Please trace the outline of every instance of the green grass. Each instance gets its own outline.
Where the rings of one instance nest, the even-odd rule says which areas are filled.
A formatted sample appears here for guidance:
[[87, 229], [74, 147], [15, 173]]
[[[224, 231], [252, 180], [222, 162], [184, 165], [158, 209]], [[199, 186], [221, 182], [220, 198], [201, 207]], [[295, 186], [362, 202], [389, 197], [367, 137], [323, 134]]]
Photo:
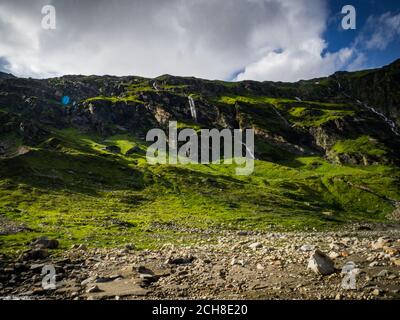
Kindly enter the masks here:
[[[195, 241], [196, 236], [174, 230], [167, 230], [165, 226], [174, 225], [178, 228], [215, 228], [261, 230], [301, 230], [309, 228], [340, 228], [343, 224], [353, 221], [383, 221], [394, 208], [384, 197], [400, 200], [399, 187], [400, 175], [398, 169], [385, 166], [356, 167], [333, 165], [318, 157], [306, 157], [293, 159], [284, 164], [256, 161], [254, 174], [246, 177], [235, 176], [235, 165], [165, 165], [149, 166], [141, 155], [130, 157], [110, 153], [104, 150], [104, 146], [112, 144], [120, 147], [123, 153], [137, 144], [145, 150], [146, 144], [127, 134], [113, 136], [105, 138], [68, 129], [53, 132], [54, 138], [47, 140], [26, 154], [11, 160], [0, 160], [0, 213], [29, 227], [30, 231], [0, 236], [0, 251], [12, 253], [26, 248], [26, 243], [38, 236], [45, 235], [59, 239], [63, 248], [76, 243], [85, 243], [90, 246], [109, 247], [121, 246], [126, 243], [134, 243], [140, 248], [155, 248], [166, 242]], [[374, 192], [369, 192], [359, 186], [367, 188]]]
[[218, 97], [217, 102], [234, 105], [238, 102], [241, 102], [251, 104], [268, 104], [277, 105], [283, 103], [293, 103], [297, 102], [297, 101], [293, 99], [289, 99], [273, 98], [261, 96], [249, 96], [251, 95], [244, 96], [228, 95]]
[[203, 129], [203, 127], [197, 123], [195, 123], [187, 121], [183, 122], [184, 121], [178, 121], [177, 125], [177, 129], [179, 130], [184, 129], [192, 129], [198, 132], [202, 129]]
[[291, 107], [288, 111], [289, 116], [288, 117], [289, 121], [297, 126], [304, 127], [314, 127], [322, 125], [324, 123], [345, 117], [354, 115], [354, 110], [342, 110], [323, 108], [319, 108], [314, 105], [308, 105], [310, 106]]
[[123, 97], [108, 97], [102, 96], [94, 97], [86, 99], [86, 102], [102, 101], [106, 101], [110, 102], [114, 104], [118, 102], [124, 102], [126, 103], [131, 102], [140, 103], [138, 104], [144, 103], [138, 99], [135, 95], [129, 95], [131, 96]]
[[[348, 106], [343, 104], [323, 102], [307, 101], [298, 101], [294, 99], [276, 98], [261, 96], [254, 96], [248, 95], [244, 96], [228, 95], [217, 97], [216, 102], [230, 105], [241, 104], [254, 107], [257, 106], [265, 108], [263, 109], [274, 107], [285, 117], [290, 124], [300, 127], [315, 127], [327, 122], [345, 117], [354, 115], [355, 111], [354, 107]], [[272, 116], [267, 117], [254, 117], [257, 119], [265, 121]], [[247, 108], [247, 110], [251, 110], [251, 108]]]
[[115, 135], [110, 137], [103, 141], [109, 145], [113, 145], [117, 146], [121, 149], [121, 153], [124, 154], [128, 151], [134, 147], [139, 146], [140, 148], [141, 143], [138, 143], [137, 139], [132, 138], [130, 135], [126, 134], [123, 134], [119, 135]]
[[348, 140], [340, 141], [335, 144], [332, 149], [336, 154], [363, 154], [378, 157], [385, 156], [387, 153], [385, 146], [381, 145], [374, 139], [368, 136], [362, 136], [354, 140]]

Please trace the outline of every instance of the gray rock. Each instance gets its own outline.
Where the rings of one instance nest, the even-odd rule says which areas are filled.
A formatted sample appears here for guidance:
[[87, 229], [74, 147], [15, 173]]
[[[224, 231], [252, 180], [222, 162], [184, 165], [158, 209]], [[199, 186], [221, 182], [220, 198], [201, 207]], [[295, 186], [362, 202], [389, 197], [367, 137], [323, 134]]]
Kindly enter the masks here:
[[142, 284], [145, 286], [147, 286], [154, 282], [156, 282], [158, 279], [158, 277], [152, 274], [147, 274], [142, 273], [140, 274], [140, 278], [143, 282]]
[[42, 270], [45, 264], [33, 264], [30, 266], [30, 270], [34, 271], [41, 270]]
[[180, 258], [171, 258], [167, 260], [167, 263], [170, 264], [176, 265], [189, 264], [193, 262], [194, 258], [192, 257], [184, 257]]
[[388, 277], [390, 274], [388, 270], [384, 270], [380, 271], [377, 275], [377, 277], [382, 278]]
[[81, 244], [79, 245], [78, 245], [76, 249], [86, 251], [87, 250], [87, 246], [85, 244]]
[[380, 296], [382, 293], [379, 289], [375, 289], [372, 291], [372, 295], [376, 296]]
[[54, 249], [58, 248], [59, 244], [59, 243], [57, 240], [53, 239], [49, 239], [46, 237], [41, 237], [32, 242], [31, 245], [33, 247], [41, 248], [46, 249]]
[[142, 266], [138, 266], [137, 269], [135, 266], [136, 271], [140, 274], [147, 274], [154, 275], [154, 272], [146, 267], [141, 265]]
[[113, 275], [112, 276], [104, 277], [100, 277], [98, 278], [93, 282], [98, 283], [103, 283], [115, 281], [115, 280], [123, 278], [121, 275]]
[[307, 252], [315, 250], [315, 246], [313, 245], [306, 244], [300, 247], [300, 251]]
[[340, 255], [340, 254], [334, 251], [330, 251], [328, 255], [331, 259], [337, 259]]
[[132, 251], [130, 250], [135, 250], [135, 245], [133, 244], [127, 244], [125, 245], [125, 249]]
[[100, 288], [96, 285], [91, 287], [85, 292], [88, 293], [96, 293], [101, 292]]
[[49, 255], [48, 251], [45, 249], [32, 249], [24, 254], [23, 257], [24, 260], [39, 260], [47, 258]]
[[315, 250], [311, 256], [309, 260], [308, 267], [308, 269], [312, 270], [314, 273], [322, 275], [327, 275], [331, 274], [335, 272], [334, 263], [328, 256], [319, 250]]
[[249, 244], [249, 248], [255, 251], [256, 250], [263, 247], [263, 245], [261, 243], [257, 242], [255, 243], [254, 243], [250, 245]]
[[258, 263], [256, 267], [258, 271], [259, 270], [264, 270], [265, 269], [263, 265], [259, 263]]
[[95, 279], [95, 277], [90, 277], [86, 279], [81, 282], [81, 286], [85, 286], [90, 283], [94, 281]]
[[383, 249], [383, 247], [387, 245], [390, 241], [391, 240], [385, 237], [380, 237], [376, 242], [372, 242], [371, 245], [372, 249], [375, 250]]

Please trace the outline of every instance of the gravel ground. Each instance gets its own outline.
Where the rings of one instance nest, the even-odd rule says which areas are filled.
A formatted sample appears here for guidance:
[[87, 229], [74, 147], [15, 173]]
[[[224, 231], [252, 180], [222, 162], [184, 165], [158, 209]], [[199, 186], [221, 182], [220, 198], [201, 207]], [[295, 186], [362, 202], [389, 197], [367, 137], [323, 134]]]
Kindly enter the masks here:
[[[218, 242], [201, 236], [197, 245], [185, 247], [165, 244], [161, 250], [136, 251], [133, 244], [123, 248], [109, 249], [88, 249], [83, 245], [76, 245], [68, 251], [47, 256], [57, 245], [57, 241], [39, 241], [31, 245], [33, 249], [15, 260], [0, 255], [0, 297], [6, 299], [212, 299], [400, 299], [400, 227], [375, 226], [353, 228], [343, 232], [305, 233], [273, 233], [221, 232], [217, 235]], [[43, 290], [43, 270], [44, 266], [55, 266], [55, 288]], [[335, 267], [324, 274], [324, 267]], [[310, 258], [313, 262], [309, 269]], [[51, 280], [44, 283], [51, 284]]]

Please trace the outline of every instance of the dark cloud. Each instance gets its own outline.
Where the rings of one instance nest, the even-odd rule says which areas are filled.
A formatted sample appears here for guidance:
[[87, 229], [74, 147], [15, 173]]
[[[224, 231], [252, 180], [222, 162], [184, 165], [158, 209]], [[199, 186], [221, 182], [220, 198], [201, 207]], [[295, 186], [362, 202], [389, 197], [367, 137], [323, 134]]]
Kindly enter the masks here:
[[10, 64], [6, 58], [4, 57], [0, 57], [0, 72], [9, 73], [10, 71]]

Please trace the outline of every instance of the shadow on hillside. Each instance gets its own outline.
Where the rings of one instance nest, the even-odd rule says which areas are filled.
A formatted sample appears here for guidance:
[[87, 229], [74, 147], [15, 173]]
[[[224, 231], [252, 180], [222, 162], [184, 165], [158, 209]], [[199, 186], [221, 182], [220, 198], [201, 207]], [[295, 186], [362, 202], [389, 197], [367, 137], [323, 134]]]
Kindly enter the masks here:
[[68, 154], [50, 150], [34, 150], [24, 155], [10, 159], [4, 159], [0, 160], [0, 178], [8, 179], [17, 184], [25, 184], [35, 188], [54, 191], [67, 189], [74, 193], [80, 193], [93, 196], [97, 196], [99, 191], [107, 189], [118, 190], [142, 190], [145, 186], [144, 176], [142, 172], [129, 166], [127, 161], [120, 160], [116, 161], [113, 157], [105, 156], [81, 154]]

